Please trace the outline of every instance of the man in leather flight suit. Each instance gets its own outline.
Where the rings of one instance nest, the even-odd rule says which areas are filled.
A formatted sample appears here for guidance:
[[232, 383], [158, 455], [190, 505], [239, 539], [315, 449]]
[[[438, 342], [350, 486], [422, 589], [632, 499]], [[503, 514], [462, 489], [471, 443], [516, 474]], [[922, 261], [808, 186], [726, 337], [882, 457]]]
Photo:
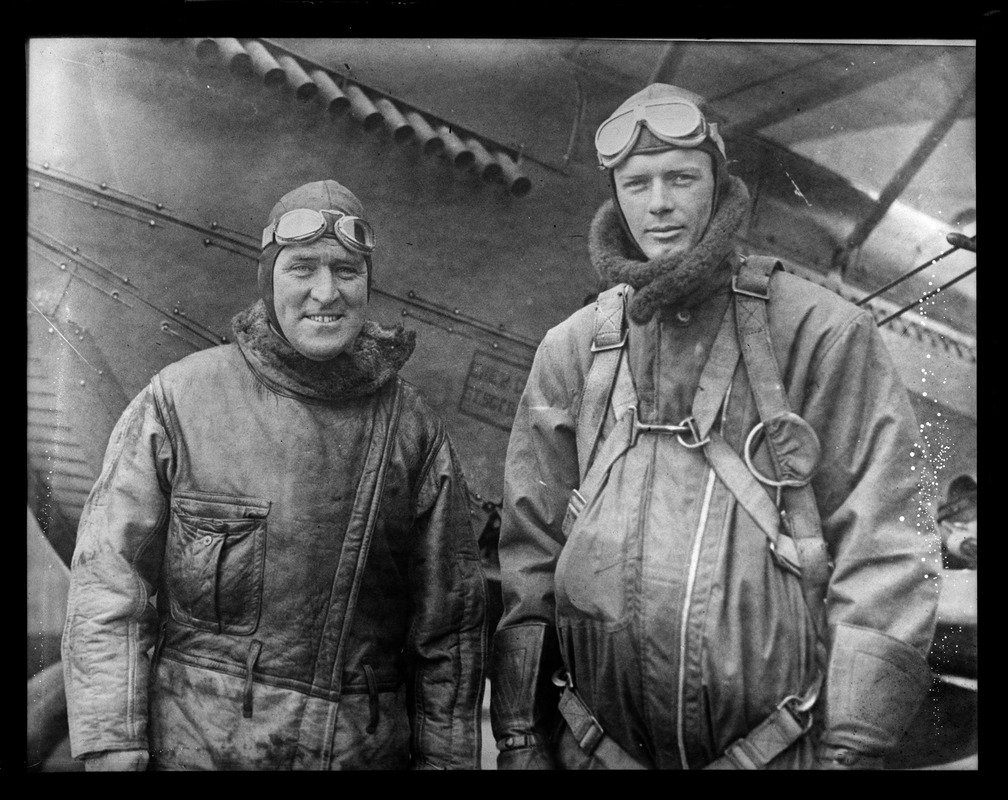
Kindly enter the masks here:
[[441, 418], [397, 373], [413, 352], [416, 334], [367, 319], [374, 234], [357, 197], [335, 180], [310, 182], [285, 194], [269, 212], [257, 273], [261, 299], [232, 319], [236, 342], [195, 353], [161, 370], [127, 407], [111, 436], [102, 471], [82, 514], [73, 561], [63, 655], [72, 753], [90, 770], [479, 769], [486, 652], [486, 588], [460, 465]]
[[[931, 684], [926, 655], [934, 632], [940, 551], [921, 493], [928, 468], [914, 413], [871, 315], [820, 286], [773, 267], [761, 271], [735, 248], [750, 207], [747, 187], [728, 172], [724, 143], [695, 93], [655, 83], [629, 98], [598, 129], [595, 146], [614, 195], [597, 212], [590, 229], [589, 257], [610, 290], [548, 332], [540, 345], [515, 419], [507, 456], [500, 547], [504, 612], [493, 642], [491, 717], [500, 768], [878, 768], [904, 732]], [[594, 369], [609, 352], [620, 356], [609, 410], [597, 416], [598, 438], [584, 424]], [[602, 452], [614, 453], [598, 479], [592, 471]], [[767, 395], [787, 413], [764, 415]]]

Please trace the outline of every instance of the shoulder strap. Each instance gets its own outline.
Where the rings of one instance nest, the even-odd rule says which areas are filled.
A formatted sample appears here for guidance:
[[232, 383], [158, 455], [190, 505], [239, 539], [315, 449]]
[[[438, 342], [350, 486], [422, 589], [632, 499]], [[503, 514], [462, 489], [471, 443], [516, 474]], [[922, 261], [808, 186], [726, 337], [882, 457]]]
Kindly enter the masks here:
[[[791, 411], [770, 337], [766, 306], [772, 273], [784, 268], [778, 259], [762, 256], [751, 256], [744, 260], [732, 286], [735, 295], [736, 323], [738, 338], [752, 392], [763, 424], [782, 418]], [[781, 489], [786, 513], [784, 519], [796, 546], [804, 591], [817, 623], [829, 576], [829, 563], [818, 510], [810, 483], [806, 481], [800, 485], [786, 485]], [[780, 476], [781, 454], [777, 452], [773, 437], [766, 437], [775, 466]]]
[[591, 463], [613, 391], [627, 338], [627, 327], [625, 323], [625, 308], [628, 285], [620, 284], [600, 293], [595, 304], [595, 318], [594, 333], [591, 348], [593, 357], [579, 408], [576, 428], [579, 476], [583, 479]]

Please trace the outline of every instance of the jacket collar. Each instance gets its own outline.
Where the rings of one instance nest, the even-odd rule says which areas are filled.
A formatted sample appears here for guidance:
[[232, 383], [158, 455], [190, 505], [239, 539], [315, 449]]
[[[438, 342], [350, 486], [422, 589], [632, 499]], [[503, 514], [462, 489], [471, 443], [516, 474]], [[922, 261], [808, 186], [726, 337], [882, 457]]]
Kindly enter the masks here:
[[405, 330], [402, 326], [384, 327], [368, 319], [349, 350], [328, 361], [321, 362], [306, 358], [277, 334], [270, 325], [263, 301], [259, 301], [232, 318], [232, 327], [239, 347], [251, 369], [268, 388], [280, 394], [321, 402], [331, 402], [373, 394], [394, 377], [412, 354], [415, 346], [415, 332]]
[[592, 221], [589, 234], [589, 252], [593, 265], [607, 286], [628, 282], [636, 291], [627, 309], [631, 319], [640, 324], [647, 323], [661, 307], [673, 306], [685, 308], [694, 307], [727, 286], [731, 279], [733, 263], [727, 258], [733, 252], [736, 236], [746, 221], [749, 210], [749, 192], [741, 179], [730, 175], [725, 194], [701, 241], [690, 251], [665, 258], [641, 260], [621, 223], [620, 214], [612, 197], [601, 205]]

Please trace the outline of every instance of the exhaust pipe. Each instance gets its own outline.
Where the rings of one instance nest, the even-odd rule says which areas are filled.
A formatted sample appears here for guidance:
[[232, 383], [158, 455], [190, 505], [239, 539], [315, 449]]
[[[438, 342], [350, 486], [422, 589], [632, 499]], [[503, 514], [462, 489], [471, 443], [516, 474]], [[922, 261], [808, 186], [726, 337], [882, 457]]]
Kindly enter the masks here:
[[275, 86], [284, 82], [285, 78], [285, 73], [267, 49], [258, 40], [250, 39], [243, 43], [251, 59], [254, 71], [261, 76], [266, 86]]
[[481, 175], [484, 181], [489, 182], [499, 181], [503, 175], [503, 170], [501, 166], [493, 156], [492, 157], [479, 141], [473, 138], [468, 138], [465, 141], [467, 147], [473, 152], [475, 159], [475, 168]]
[[321, 69], [314, 69], [309, 75], [318, 87], [322, 99], [326, 104], [330, 115], [334, 117], [345, 113], [350, 105], [350, 101], [325, 71]]
[[349, 84], [345, 87], [344, 92], [350, 101], [350, 111], [353, 117], [359, 121], [367, 131], [373, 131], [382, 121], [383, 117], [365, 93], [357, 85]]
[[249, 78], [253, 73], [252, 62], [251, 58], [239, 41], [234, 38], [216, 38], [215, 40], [220, 50], [221, 57], [231, 73], [239, 78]]
[[297, 99], [305, 102], [314, 98], [318, 92], [318, 87], [294, 58], [287, 54], [280, 54], [277, 59], [285, 74], [287, 83], [293, 89]]
[[396, 106], [386, 98], [379, 98], [374, 103], [382, 115], [394, 141], [399, 144], [403, 144], [411, 140], [414, 135], [414, 129], [405, 119]]
[[472, 151], [467, 148], [466, 144], [445, 125], [440, 125], [437, 129], [437, 134], [443, 142], [446, 156], [452, 161], [455, 167], [462, 169], [469, 167], [474, 162], [475, 157]]
[[189, 38], [188, 40], [194, 49], [198, 60], [202, 62], [208, 62], [216, 59], [219, 53], [219, 47], [216, 41], [212, 38]]
[[408, 111], [405, 116], [406, 121], [411, 125], [419, 141], [422, 152], [428, 156], [437, 154], [444, 151], [445, 145], [443, 141], [422, 116], [417, 111]]
[[512, 195], [519, 197], [526, 195], [531, 190], [531, 182], [529, 178], [522, 174], [517, 164], [508, 155], [501, 151], [497, 151], [494, 156], [503, 171], [503, 179]]

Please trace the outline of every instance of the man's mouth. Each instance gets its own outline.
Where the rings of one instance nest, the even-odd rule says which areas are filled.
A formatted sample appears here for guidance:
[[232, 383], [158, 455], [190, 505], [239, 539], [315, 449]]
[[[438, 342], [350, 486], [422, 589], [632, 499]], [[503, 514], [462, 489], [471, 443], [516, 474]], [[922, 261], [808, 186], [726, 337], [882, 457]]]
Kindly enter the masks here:
[[313, 314], [307, 315], [307, 319], [317, 323], [325, 324], [338, 322], [342, 317], [342, 315], [330, 314]]
[[666, 237], [675, 235], [682, 231], [682, 227], [669, 224], [665, 225], [657, 225], [647, 228], [647, 233], [660, 237]]

